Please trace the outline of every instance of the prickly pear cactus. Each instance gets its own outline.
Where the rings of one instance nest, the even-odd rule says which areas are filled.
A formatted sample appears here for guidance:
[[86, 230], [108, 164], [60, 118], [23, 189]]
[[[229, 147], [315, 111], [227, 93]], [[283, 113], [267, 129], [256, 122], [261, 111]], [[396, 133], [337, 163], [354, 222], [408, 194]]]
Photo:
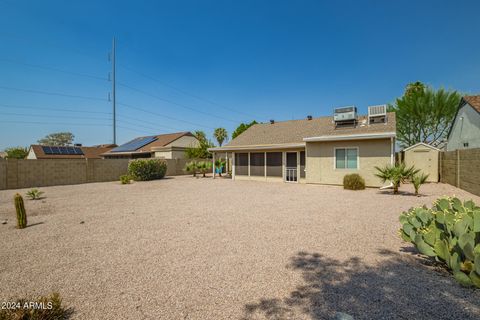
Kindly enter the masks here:
[[14, 197], [15, 206], [16, 210], [17, 218], [17, 227], [20, 229], [24, 229], [27, 225], [27, 221], [26, 212], [23, 199], [21, 195], [17, 193]]
[[402, 239], [415, 245], [419, 252], [445, 264], [452, 272], [456, 280], [464, 286], [475, 286], [480, 288], [480, 208], [472, 201], [461, 202], [458, 198], [439, 198], [430, 209], [426, 207], [412, 208], [400, 215], [400, 221], [402, 225], [400, 232]]

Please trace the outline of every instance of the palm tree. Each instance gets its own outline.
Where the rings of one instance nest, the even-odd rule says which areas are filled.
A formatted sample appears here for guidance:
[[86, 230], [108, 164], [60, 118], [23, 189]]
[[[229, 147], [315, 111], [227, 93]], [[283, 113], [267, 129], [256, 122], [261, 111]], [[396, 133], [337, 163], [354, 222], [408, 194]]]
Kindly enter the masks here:
[[419, 189], [422, 184], [426, 183], [427, 180], [429, 176], [429, 174], [419, 173], [421, 174], [414, 174], [411, 178], [411, 180], [414, 186], [415, 190], [415, 195], [419, 196]]
[[225, 128], [216, 128], [214, 131], [213, 135], [217, 141], [220, 147], [222, 146], [223, 142], [227, 140], [228, 138], [228, 133]]
[[398, 194], [399, 189], [400, 185], [415, 175], [421, 170], [415, 169], [414, 166], [407, 168], [405, 164], [401, 164], [393, 166], [389, 165], [382, 168], [376, 167], [374, 168], [378, 171], [375, 175], [380, 178], [384, 182], [389, 181], [393, 184], [393, 188], [394, 194]]
[[208, 172], [212, 167], [212, 166], [211, 162], [207, 161], [202, 161], [198, 162], [196, 167], [203, 175], [203, 177], [206, 177], [206, 172]]
[[190, 161], [192, 162], [188, 162], [184, 168], [184, 171], [188, 172], [193, 174], [193, 177], [196, 177], [197, 169], [197, 163], [194, 161]]

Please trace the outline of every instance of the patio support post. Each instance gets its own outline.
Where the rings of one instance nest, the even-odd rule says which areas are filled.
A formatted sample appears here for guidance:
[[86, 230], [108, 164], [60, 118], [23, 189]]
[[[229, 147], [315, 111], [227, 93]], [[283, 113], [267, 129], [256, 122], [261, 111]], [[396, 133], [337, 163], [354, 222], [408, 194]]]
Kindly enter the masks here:
[[297, 181], [295, 182], [299, 183], [300, 179], [300, 151], [297, 151]]
[[286, 177], [286, 152], [282, 152], [282, 178], [285, 183]]
[[248, 175], [250, 178], [250, 152], [248, 152]]
[[235, 180], [235, 152], [232, 152], [232, 180]]
[[267, 152], [264, 152], [264, 175], [266, 181], [267, 179]]
[[395, 161], [394, 160], [395, 156], [394, 147], [394, 139], [395, 138], [391, 137], [391, 165], [393, 166]]
[[215, 152], [212, 152], [212, 158], [213, 166], [212, 164], [213, 170], [212, 170], [213, 172], [213, 179], [215, 179]]

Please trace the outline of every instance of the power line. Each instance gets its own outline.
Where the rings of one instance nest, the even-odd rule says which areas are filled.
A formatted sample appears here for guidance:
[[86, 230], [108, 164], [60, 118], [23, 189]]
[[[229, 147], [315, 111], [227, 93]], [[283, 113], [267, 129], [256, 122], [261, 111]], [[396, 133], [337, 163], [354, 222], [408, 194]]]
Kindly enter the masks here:
[[98, 126], [109, 127], [110, 125], [97, 124], [85, 123], [75, 123], [55, 122], [42, 122], [22, 121], [8, 121], [0, 120], [0, 123], [12, 123], [27, 124], [52, 125], [79, 126]]
[[129, 130], [140, 133], [144, 134], [148, 134], [150, 135], [154, 134], [153, 132], [140, 130], [124, 126], [117, 125], [118, 128], [126, 129]]
[[[53, 118], [66, 118], [66, 116], [49, 115], [31, 114], [24, 114], [16, 113], [2, 112], [0, 115], [8, 115], [19, 116], [34, 117]], [[94, 120], [104, 120], [109, 121], [112, 119], [110, 118], [103, 118], [85, 117], [81, 117], [75, 116], [75, 119]]]
[[225, 109], [230, 111], [250, 117], [257, 118], [261, 118], [263, 117], [258, 117], [252, 114], [237, 110], [215, 102], [200, 96], [188, 92], [184, 90], [177, 87], [171, 85], [163, 81], [161, 81], [151, 76], [127, 66], [119, 64], [119, 66], [125, 69], [135, 73], [146, 78], [158, 83], [163, 86], [167, 87], [182, 94], [196, 99]]
[[[162, 128], [166, 128], [180, 131], [184, 131], [185, 130], [169, 126], [161, 125], [159, 125], [153, 122], [146, 121], [139, 119], [127, 116], [120, 115], [121, 118], [124, 118], [135, 121], [152, 125], [158, 127]], [[134, 124], [137, 125], [139, 124]]]
[[30, 67], [43, 69], [58, 72], [77, 76], [90, 78], [99, 80], [108, 81], [109, 79], [105, 77], [100, 77], [100, 76], [81, 73], [55, 68], [42, 65], [32, 64], [9, 59], [0, 58], [0, 61], [5, 61], [7, 62]]
[[40, 110], [51, 111], [64, 112], [81, 113], [102, 114], [106, 114], [111, 115], [111, 112], [90, 111], [88, 110], [75, 110], [59, 108], [41, 107], [30, 106], [20, 105], [0, 104], [0, 108], [4, 108], [25, 109]]
[[209, 129], [215, 129], [215, 128], [207, 126], [185, 120], [180, 119], [172, 117], [157, 113], [141, 108], [128, 104], [118, 102], [117, 105], [120, 105], [129, 108], [147, 113], [160, 117], [165, 118], [171, 120], [182, 122], [192, 125]]
[[196, 112], [202, 114], [219, 119], [232, 122], [234, 123], [238, 123], [238, 121], [237, 121], [223, 117], [208, 112], [202, 111], [197, 109], [180, 103], [175, 102], [171, 100], [160, 97], [142, 90], [120, 82], [117, 82], [119, 86], [121, 86], [129, 89], [143, 94], [159, 100], [165, 102]]
[[24, 92], [31, 93], [48, 95], [55, 96], [61, 96], [66, 97], [83, 99], [101, 101], [107, 101], [107, 99], [95, 97], [83, 96], [79, 95], [63, 94], [65, 93], [49, 92], [40, 90], [36, 90], [19, 88], [3, 86], [0, 86], [0, 89], [10, 90]]

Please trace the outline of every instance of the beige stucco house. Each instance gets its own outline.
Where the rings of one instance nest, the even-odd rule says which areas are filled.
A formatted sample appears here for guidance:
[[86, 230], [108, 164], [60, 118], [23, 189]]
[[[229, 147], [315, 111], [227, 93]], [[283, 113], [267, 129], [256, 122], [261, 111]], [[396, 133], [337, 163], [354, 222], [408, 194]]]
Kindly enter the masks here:
[[264, 123], [254, 125], [225, 146], [210, 149], [214, 157], [232, 158], [232, 178], [237, 180], [241, 179], [342, 185], [345, 174], [352, 173], [359, 173], [365, 180], [367, 186], [376, 187], [383, 185], [375, 175], [375, 166], [382, 166], [394, 163], [396, 129], [395, 120], [395, 113], [386, 113], [386, 106], [369, 107], [369, 114], [364, 116], [357, 116], [355, 107], [337, 109], [333, 117], [308, 118], [303, 120], [298, 120]]
[[102, 154], [103, 157], [108, 159], [117, 158], [128, 158], [132, 159], [139, 158], [152, 158], [175, 159], [181, 159], [185, 158], [185, 150], [190, 147], [196, 147], [200, 144], [198, 140], [191, 132], [179, 132], [177, 133], [171, 133], [152, 136], [140, 137], [134, 139], [107, 152]]

